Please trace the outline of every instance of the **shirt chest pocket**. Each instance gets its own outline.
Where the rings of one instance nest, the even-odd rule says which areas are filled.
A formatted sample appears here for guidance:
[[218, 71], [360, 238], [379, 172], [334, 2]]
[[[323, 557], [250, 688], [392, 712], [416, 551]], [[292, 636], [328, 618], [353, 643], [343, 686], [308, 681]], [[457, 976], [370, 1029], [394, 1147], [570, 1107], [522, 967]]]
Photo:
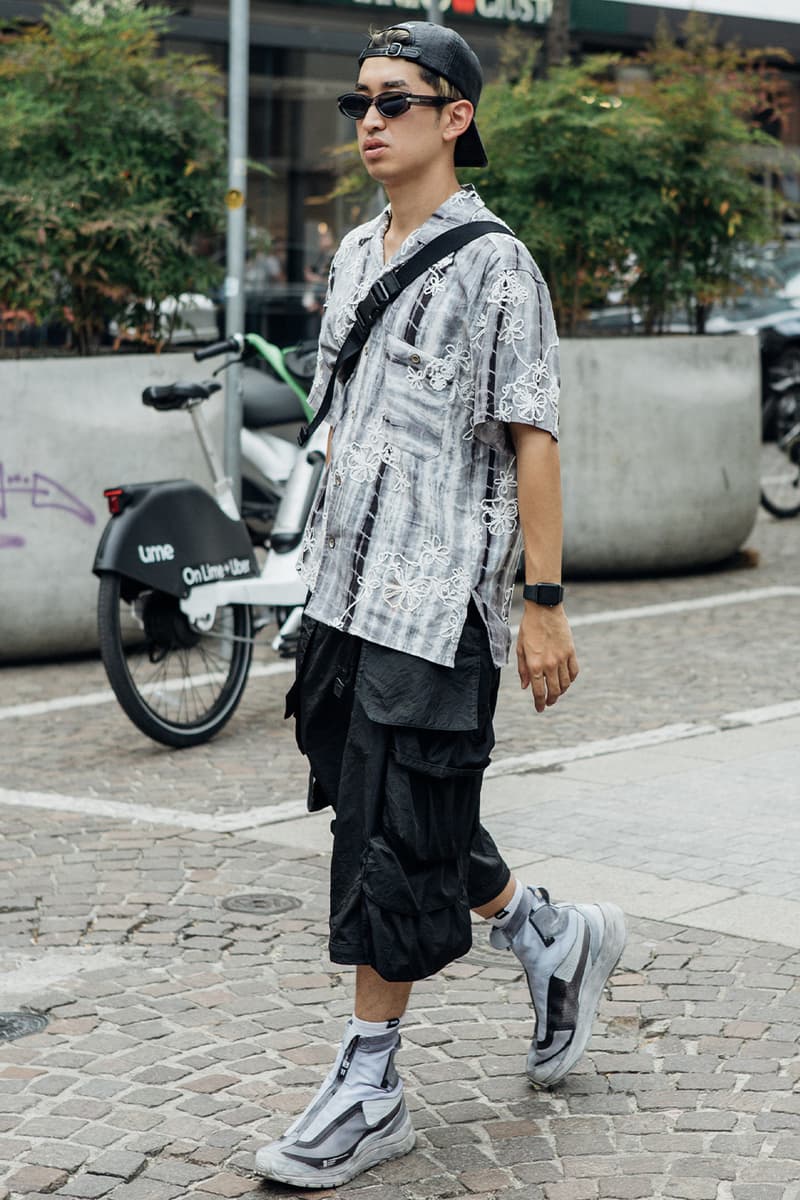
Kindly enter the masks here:
[[387, 332], [383, 404], [383, 428], [388, 444], [426, 461], [440, 455], [444, 432], [448, 425], [455, 392], [456, 362], [448, 358], [437, 358]]

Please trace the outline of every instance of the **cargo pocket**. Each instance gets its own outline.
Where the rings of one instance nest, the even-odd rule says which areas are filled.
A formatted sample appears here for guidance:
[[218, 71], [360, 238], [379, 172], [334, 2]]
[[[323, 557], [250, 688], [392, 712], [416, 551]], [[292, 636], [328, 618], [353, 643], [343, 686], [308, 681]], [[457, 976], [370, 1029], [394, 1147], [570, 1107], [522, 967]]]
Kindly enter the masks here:
[[376, 724], [430, 730], [451, 731], [474, 730], [478, 727], [481, 675], [481, 633], [465, 625], [456, 653], [454, 667], [450, 668], [376, 644], [364, 643], [355, 682], [356, 694], [369, 719]]
[[385, 775], [384, 800], [379, 833], [369, 841], [364, 863], [363, 886], [369, 943], [377, 972], [387, 979], [406, 980], [425, 978], [468, 951], [471, 945], [471, 920], [468, 892], [470, 852], [478, 821], [482, 764], [475, 761], [471, 734], [395, 729]]
[[466, 954], [471, 946], [471, 920], [462, 870], [452, 861], [426, 865], [424, 869], [414, 870], [404, 866], [382, 836], [370, 840], [365, 857], [362, 880], [364, 910], [371, 966], [387, 981], [414, 981], [433, 975], [454, 959]]
[[479, 824], [479, 801], [482, 778], [493, 744], [491, 709], [485, 692], [495, 669], [483, 669], [482, 631], [465, 625], [452, 669], [411, 656], [365, 644], [356, 681], [356, 693], [371, 722], [387, 727], [389, 741], [380, 808], [361, 862], [363, 936], [368, 961], [383, 978], [396, 982], [423, 979], [468, 952], [471, 946], [471, 918], [468, 889], [470, 852]]

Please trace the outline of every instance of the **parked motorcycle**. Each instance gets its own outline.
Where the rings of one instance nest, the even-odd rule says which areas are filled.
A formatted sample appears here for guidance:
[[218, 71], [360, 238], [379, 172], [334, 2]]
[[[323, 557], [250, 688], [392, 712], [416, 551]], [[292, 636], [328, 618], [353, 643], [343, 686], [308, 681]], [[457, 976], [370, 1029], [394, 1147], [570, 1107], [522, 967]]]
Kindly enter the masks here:
[[303, 531], [324, 470], [328, 428], [322, 425], [303, 449], [264, 431], [298, 424], [310, 414], [306, 401], [310, 348], [282, 352], [256, 335], [236, 335], [194, 353], [197, 360], [230, 353], [246, 360], [257, 353], [270, 369], [261, 388], [253, 373], [245, 379], [243, 402], [248, 434], [261, 439], [261, 448], [244, 438], [247, 483], [241, 513], [210, 436], [202, 406], [221, 386], [214, 380], [146, 388], [141, 400], [158, 411], [184, 410], [190, 415], [212, 478], [213, 494], [189, 480], [123, 484], [104, 490], [111, 516], [100, 541], [92, 571], [99, 576], [98, 621], [101, 656], [112, 688], [126, 714], [144, 734], [169, 747], [189, 747], [209, 740], [230, 720], [241, 698], [250, 672], [254, 636], [272, 623], [278, 627], [273, 647], [285, 657], [294, 654], [306, 591], [296, 571]]
[[800, 372], [794, 370], [784, 374], [776, 373], [771, 379], [762, 415], [761, 503], [768, 512], [779, 518], [790, 518], [800, 515]]

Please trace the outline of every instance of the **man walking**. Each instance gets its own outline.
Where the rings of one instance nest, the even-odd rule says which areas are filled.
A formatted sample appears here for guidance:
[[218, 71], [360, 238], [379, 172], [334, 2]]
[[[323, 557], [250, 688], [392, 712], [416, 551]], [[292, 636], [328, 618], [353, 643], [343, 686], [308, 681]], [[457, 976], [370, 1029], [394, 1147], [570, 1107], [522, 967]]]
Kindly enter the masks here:
[[[414, 1134], [394, 1060], [411, 985], [469, 951], [472, 910], [491, 922], [491, 945], [513, 951], [526, 972], [536, 1016], [526, 1073], [534, 1086], [549, 1087], [565, 1076], [585, 1050], [603, 988], [625, 945], [624, 920], [616, 906], [555, 904], [543, 888], [525, 887], [513, 877], [479, 818], [480, 783], [494, 742], [492, 724], [500, 674], [510, 647], [508, 620], [522, 533], [527, 584], [516, 652], [521, 686], [530, 688], [537, 713], [558, 702], [579, 674], [560, 584], [562, 527], [557, 430], [558, 382], [557, 336], [546, 286], [526, 249], [502, 226], [447, 254], [394, 296], [373, 328], [349, 379], [337, 379], [332, 392], [328, 465], [305, 538], [302, 570], [310, 592], [298, 655], [297, 680], [286, 701], [312, 772], [310, 808], [334, 807], [329, 950], [333, 962], [356, 965], [355, 1006], [334, 1065], [311, 1104], [281, 1138], [257, 1151], [256, 1168], [262, 1175], [303, 1187], [331, 1187], [414, 1147]], [[346, 235], [332, 265], [312, 402], [319, 408], [340, 349], [369, 290], [447, 230], [494, 219], [473, 189], [459, 186], [454, 167], [487, 165], [474, 117], [482, 83], [479, 60], [455, 31], [423, 22], [405, 22], [375, 35], [360, 56], [356, 90], [339, 98], [340, 110], [355, 121], [362, 161], [391, 201], [381, 216]]]

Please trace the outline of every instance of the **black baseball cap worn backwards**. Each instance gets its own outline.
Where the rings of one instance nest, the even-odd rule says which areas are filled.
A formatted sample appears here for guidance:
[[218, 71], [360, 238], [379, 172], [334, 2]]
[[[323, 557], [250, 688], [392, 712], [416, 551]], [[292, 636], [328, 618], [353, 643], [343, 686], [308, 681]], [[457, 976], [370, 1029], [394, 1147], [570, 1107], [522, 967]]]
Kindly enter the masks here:
[[[483, 85], [482, 72], [478, 58], [463, 38], [452, 29], [431, 23], [411, 21], [393, 25], [379, 32], [383, 35], [397, 31], [398, 38], [383, 45], [368, 44], [359, 57], [359, 64], [371, 57], [403, 58], [445, 77], [476, 109]], [[461, 167], [484, 167], [489, 164], [474, 119], [466, 131], [457, 139], [454, 164]]]

